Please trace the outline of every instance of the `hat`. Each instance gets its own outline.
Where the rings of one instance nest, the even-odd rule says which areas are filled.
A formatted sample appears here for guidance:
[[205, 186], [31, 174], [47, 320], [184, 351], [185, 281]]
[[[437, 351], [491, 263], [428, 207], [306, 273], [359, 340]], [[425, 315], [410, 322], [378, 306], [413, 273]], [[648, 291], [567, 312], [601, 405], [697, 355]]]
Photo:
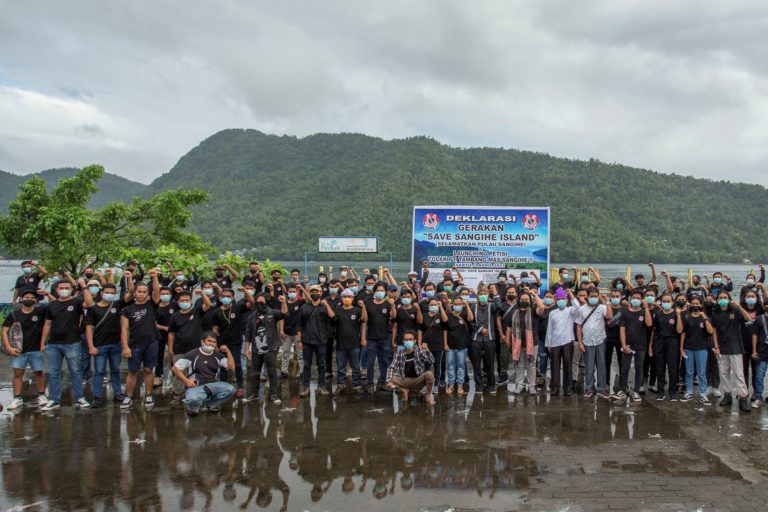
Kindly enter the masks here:
[[407, 275], [409, 276], [414, 275], [412, 276], [417, 276], [418, 274], [418, 273], [414, 271], [409, 271]]
[[561, 299], [567, 299], [567, 295], [566, 291], [562, 288], [558, 288], [555, 294], [556, 299], [560, 300]]
[[37, 294], [37, 289], [35, 288], [30, 287], [27, 287], [23, 288], [19, 296], [22, 297], [25, 295], [31, 294], [35, 296], [36, 298]]
[[322, 289], [320, 285], [316, 284], [311, 286], [310, 285], [309, 291], [322, 291]]
[[387, 289], [387, 291], [397, 291], [398, 289], [399, 288], [395, 285], [389, 285]]
[[346, 289], [341, 292], [341, 297], [354, 297], [355, 293], [351, 290], [350, 289]]
[[101, 285], [99, 281], [94, 279], [87, 281], [87, 286], [91, 286], [92, 285], [96, 286], [101, 287]]

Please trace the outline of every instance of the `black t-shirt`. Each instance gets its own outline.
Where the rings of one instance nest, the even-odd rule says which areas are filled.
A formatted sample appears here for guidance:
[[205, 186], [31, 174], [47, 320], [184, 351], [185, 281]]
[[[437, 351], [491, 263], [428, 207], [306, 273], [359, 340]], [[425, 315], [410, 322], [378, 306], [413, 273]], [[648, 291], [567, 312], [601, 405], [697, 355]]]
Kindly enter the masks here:
[[615, 345], [620, 345], [620, 329], [621, 317], [617, 318], [617, 315], [624, 315], [620, 312], [624, 309], [620, 306], [615, 307], [611, 305], [612, 313], [613, 317], [612, 321], [607, 324], [605, 329], [606, 333], [606, 341], [614, 344]]
[[657, 311], [653, 313], [654, 336], [658, 339], [678, 339], [679, 337], [677, 330], [677, 313], [674, 309], [669, 313], [665, 313], [662, 311]]
[[46, 317], [46, 307], [43, 305], [36, 305], [31, 313], [25, 314], [21, 309], [17, 309], [7, 315], [2, 325], [6, 327], [10, 328], [14, 322], [20, 322], [23, 336], [22, 345], [22, 353], [40, 351], [42, 331]]
[[337, 306], [334, 310], [335, 314], [334, 323], [336, 327], [337, 350], [348, 350], [360, 348], [361, 331], [362, 321], [362, 308], [355, 306], [346, 309], [342, 306]]
[[51, 302], [47, 310], [46, 319], [51, 321], [51, 326], [48, 343], [55, 344], [72, 344], [80, 341], [80, 325], [83, 312], [83, 304], [84, 300], [81, 296], [77, 296], [65, 301], [57, 300]]
[[39, 286], [39, 284], [42, 278], [38, 272], [33, 272], [29, 274], [23, 274], [18, 277], [15, 284], [15, 288], [20, 295], [22, 291], [31, 290], [36, 290]]
[[287, 317], [284, 321], [283, 332], [287, 335], [291, 336], [296, 335], [301, 317], [300, 312], [302, 307], [306, 301], [302, 299], [298, 299], [294, 302], [287, 302], [287, 306], [288, 312]]
[[151, 300], [147, 300], [144, 304], [139, 304], [134, 302], [124, 307], [120, 315], [128, 319], [129, 327], [129, 338], [128, 343], [130, 348], [141, 347], [160, 340], [160, 336], [156, 326], [155, 309], [156, 305]]
[[228, 288], [232, 289], [233, 281], [230, 276], [229, 276], [226, 272], [222, 278], [215, 277], [214, 280], [222, 289]]
[[378, 304], [373, 301], [369, 301], [365, 304], [367, 311], [368, 320], [367, 327], [366, 336], [368, 340], [381, 340], [389, 338], [389, 333], [390, 313], [393, 306], [390, 302], [386, 301]]
[[[517, 307], [516, 303], [511, 304], [507, 301], [503, 301], [498, 304], [496, 311], [497, 318], [499, 318], [503, 327], [504, 333], [511, 323], [511, 318], [514, 313], [514, 311]], [[498, 334], [501, 336], [502, 332]]]
[[704, 316], [695, 317], [687, 313], [683, 318], [685, 336], [684, 349], [693, 350], [706, 350], [708, 347], [708, 343], [709, 335], [706, 330], [706, 326]]
[[198, 386], [209, 384], [218, 380], [220, 368], [227, 368], [228, 364], [228, 359], [222, 352], [215, 350], [212, 354], [208, 355], [204, 354], [199, 347], [185, 353], [175, 364], [176, 367], [183, 371], [189, 370], [188, 377], [196, 382]]
[[121, 336], [120, 313], [124, 305], [123, 300], [119, 300], [105, 306], [101, 306], [97, 303], [93, 305], [90, 309], [86, 309], [84, 315], [84, 324], [94, 326], [93, 343], [96, 347], [108, 344], [121, 343]]
[[198, 298], [195, 304], [195, 307], [200, 309], [202, 314], [201, 321], [201, 326], [203, 331], [207, 331], [212, 329], [213, 325], [213, 318], [214, 312], [220, 304], [218, 297], [216, 294], [209, 296], [211, 302], [211, 306], [206, 312], [202, 312], [203, 301], [202, 298]]
[[202, 336], [201, 310], [194, 307], [185, 313], [179, 310], [174, 313], [169, 324], [169, 333], [174, 333], [174, 354], [185, 354], [193, 349], [200, 344]]
[[557, 306], [553, 306], [549, 307], [545, 306], [545, 310], [542, 314], [538, 316], [538, 340], [545, 340], [546, 336], [546, 332], [548, 324], [548, 319], [550, 312]]
[[757, 348], [758, 358], [762, 361], [768, 361], [768, 318], [764, 315], [760, 315], [755, 319], [753, 331], [757, 336]]
[[622, 316], [619, 325], [625, 327], [626, 343], [633, 350], [638, 351], [646, 351], [648, 347], [647, 348], [649, 329], [645, 323], [645, 308], [642, 308], [638, 311], [631, 311], [627, 308], [623, 308], [621, 312]]
[[470, 339], [467, 320], [465, 311], [462, 311], [461, 315], [457, 316], [453, 314], [448, 314], [447, 330], [448, 332], [448, 347], [452, 350], [460, 350], [468, 347]]
[[402, 339], [405, 332], [409, 330], [416, 332], [418, 326], [417, 321], [417, 310], [415, 306], [413, 306], [409, 309], [405, 309], [402, 305], [397, 308], [395, 320], [394, 320], [398, 328], [397, 330], [396, 345], [403, 345]]
[[323, 345], [327, 343], [328, 335], [328, 315], [326, 307], [321, 304], [315, 306], [307, 301], [300, 310], [301, 319], [299, 324], [299, 328], [301, 332], [301, 339], [303, 344]]
[[718, 307], [714, 307], [710, 314], [710, 319], [712, 324], [716, 331], [718, 344], [721, 354], [726, 355], [744, 354], [744, 349], [741, 340], [741, 328], [744, 320], [740, 312], [735, 307], [730, 307], [724, 311]]
[[444, 348], [444, 332], [448, 326], [447, 322], [442, 322], [441, 316], [438, 312], [434, 317], [428, 314], [423, 317], [423, 324], [420, 326], [423, 332], [422, 339], [422, 343], [425, 343], [431, 352], [438, 351], [442, 351]]
[[[741, 322], [741, 333], [742, 343], [744, 347], [744, 354], [752, 354], [752, 336], [756, 331], [756, 327], [752, 324], [748, 324], [745, 322]], [[754, 321], [764, 314], [765, 310], [761, 304], [756, 304], [751, 310], [746, 307], [745, 310], [750, 316], [753, 322]]]
[[[168, 327], [173, 314], [179, 307], [172, 302], [170, 302], [166, 305], [158, 305], [155, 310], [155, 318], [157, 325]], [[167, 340], [168, 335], [168, 331], [164, 330], [158, 330], [160, 336], [160, 340], [164, 342]]]
[[255, 287], [255, 293], [261, 293], [264, 287], [264, 283], [259, 276], [259, 272], [252, 274], [249, 272], [245, 274], [243, 282], [250, 281], [254, 283]]
[[415, 351], [410, 353], [406, 352], [405, 355], [404, 378], [414, 378], [418, 377], [415, 366]]
[[[274, 295], [270, 301], [270, 307], [276, 309], [280, 309], [281, 305], [278, 299], [280, 295], [287, 295], [287, 291], [284, 284], [279, 284], [273, 281], [271, 284]], [[301, 291], [297, 289], [297, 296]]]
[[243, 300], [233, 304], [226, 310], [222, 307], [217, 308], [214, 312], [212, 320], [213, 325], [217, 327], [219, 331], [219, 337], [218, 341], [219, 345], [240, 345], [243, 341], [243, 334], [245, 326], [245, 322], [250, 312], [249, 303]]

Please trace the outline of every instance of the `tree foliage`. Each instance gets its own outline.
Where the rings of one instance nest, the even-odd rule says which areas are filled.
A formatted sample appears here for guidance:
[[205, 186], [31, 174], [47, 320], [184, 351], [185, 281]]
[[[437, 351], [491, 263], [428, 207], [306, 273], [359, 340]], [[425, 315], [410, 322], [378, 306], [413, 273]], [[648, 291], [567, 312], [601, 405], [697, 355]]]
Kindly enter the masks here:
[[191, 217], [190, 207], [201, 204], [207, 200], [207, 193], [199, 190], [168, 189], [150, 198], [134, 197], [130, 203], [110, 202], [97, 209], [88, 208], [90, 197], [98, 190], [96, 184], [104, 175], [103, 166], [93, 165], [84, 168], [73, 177], [61, 179], [53, 189], [47, 190], [45, 180], [34, 177], [23, 183], [17, 196], [9, 205], [9, 214], [0, 217], [0, 243], [12, 255], [25, 256], [36, 255], [51, 269], [65, 269], [77, 274], [85, 267], [113, 263], [121, 260], [132, 251], [153, 252], [159, 248], [171, 245], [188, 255], [203, 255], [209, 248], [196, 233], [187, 230]]

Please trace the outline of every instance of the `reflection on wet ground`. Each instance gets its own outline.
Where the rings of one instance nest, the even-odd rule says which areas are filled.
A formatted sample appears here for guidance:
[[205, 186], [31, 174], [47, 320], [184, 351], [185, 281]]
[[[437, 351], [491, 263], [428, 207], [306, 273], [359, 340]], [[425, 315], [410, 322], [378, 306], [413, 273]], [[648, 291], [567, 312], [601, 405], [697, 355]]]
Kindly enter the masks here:
[[[575, 397], [484, 395], [470, 393], [465, 397], [441, 397], [433, 409], [416, 400], [403, 407], [389, 395], [299, 399], [295, 380], [281, 385], [283, 406], [246, 404], [191, 419], [161, 397], [152, 412], [139, 407], [124, 413], [113, 403], [105, 409], [76, 411], [68, 407], [48, 415], [29, 410], [0, 416], [1, 510], [23, 506], [43, 510], [234, 510], [250, 508], [272, 510], [465, 510], [538, 510], [561, 503], [580, 503], [569, 494], [586, 485], [581, 502], [606, 498], [589, 490], [601, 490], [598, 478], [643, 481], [638, 475], [674, 482], [714, 480], [747, 485], [740, 473], [700, 446], [695, 433], [686, 432], [692, 424], [727, 425], [729, 421], [761, 436], [762, 413], [746, 419], [710, 408], [700, 411], [690, 404], [650, 404], [628, 407]], [[648, 484], [650, 494], [666, 496], [661, 485]], [[683, 505], [686, 499], [671, 493]], [[593, 477], [580, 485], [580, 477]], [[556, 495], [562, 485], [566, 495]]]

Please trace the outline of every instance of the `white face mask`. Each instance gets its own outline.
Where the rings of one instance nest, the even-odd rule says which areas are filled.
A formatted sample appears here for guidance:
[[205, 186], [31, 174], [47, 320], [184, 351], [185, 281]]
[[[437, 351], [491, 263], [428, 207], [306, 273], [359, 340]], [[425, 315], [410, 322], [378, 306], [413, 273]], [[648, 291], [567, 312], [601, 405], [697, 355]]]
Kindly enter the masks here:
[[214, 347], [210, 346], [205, 343], [202, 343], [200, 349], [203, 354], [207, 355], [211, 355], [214, 351]]
[[64, 298], [68, 298], [71, 294], [71, 290], [67, 289], [62, 289], [58, 291], [58, 293], [59, 297]]

